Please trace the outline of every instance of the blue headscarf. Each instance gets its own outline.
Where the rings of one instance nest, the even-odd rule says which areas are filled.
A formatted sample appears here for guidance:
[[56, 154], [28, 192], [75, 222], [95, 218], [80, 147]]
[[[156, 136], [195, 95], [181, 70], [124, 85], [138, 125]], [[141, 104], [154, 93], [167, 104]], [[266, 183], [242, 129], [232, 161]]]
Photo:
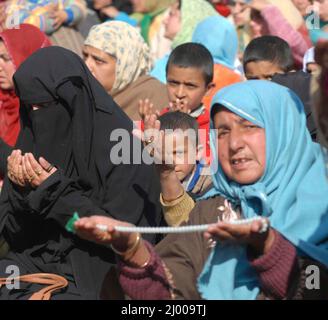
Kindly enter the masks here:
[[[266, 166], [264, 174], [258, 181], [251, 185], [240, 185], [227, 179], [218, 161], [215, 144], [217, 136], [214, 129], [210, 133], [210, 142], [214, 157], [213, 164], [218, 164], [218, 170], [212, 173], [214, 188], [205, 195], [205, 199], [215, 195], [222, 195], [233, 203], [241, 205], [242, 213], [245, 218], [261, 215], [269, 218], [272, 227], [296, 246], [299, 255], [306, 255], [328, 266], [328, 185], [325, 175], [325, 167], [322, 153], [318, 144], [312, 142], [310, 135], [306, 127], [306, 119], [302, 104], [299, 98], [289, 89], [268, 81], [254, 80], [232, 85], [221, 90], [212, 100], [212, 107], [217, 104], [222, 105], [239, 116], [265, 129], [266, 141]], [[219, 242], [212, 252], [198, 280], [199, 291], [204, 299], [255, 299], [259, 291], [259, 284], [257, 276], [247, 260], [246, 253], [246, 248], [240, 245], [227, 245]], [[215, 128], [211, 119], [211, 129]]]
[[234, 69], [235, 60], [237, 56], [238, 48], [238, 39], [237, 34], [235, 28], [230, 21], [223, 17], [218, 15], [219, 16], [213, 16], [205, 19], [197, 25], [192, 37], [192, 42], [199, 43], [203, 45], [209, 50], [213, 57], [215, 63], [221, 64], [231, 69]]

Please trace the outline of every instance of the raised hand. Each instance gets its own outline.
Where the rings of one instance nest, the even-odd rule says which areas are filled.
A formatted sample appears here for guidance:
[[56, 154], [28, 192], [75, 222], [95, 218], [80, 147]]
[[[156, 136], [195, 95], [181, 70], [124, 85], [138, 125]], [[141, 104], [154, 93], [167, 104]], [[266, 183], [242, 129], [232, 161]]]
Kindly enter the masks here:
[[178, 111], [189, 114], [191, 113], [191, 109], [189, 107], [188, 102], [177, 98], [175, 102], [170, 102], [169, 105], [170, 111]]
[[24, 180], [33, 188], [35, 188], [42, 184], [50, 175], [51, 175], [58, 170], [43, 158], [41, 156], [38, 162], [31, 153], [28, 153], [23, 156], [22, 163], [22, 168]]
[[160, 113], [157, 109], [154, 113], [153, 109], [154, 107], [153, 103], [151, 103], [149, 99], [144, 99], [146, 100], [139, 100], [139, 114], [142, 120], [145, 121], [145, 118], [146, 116], [155, 115], [158, 117], [160, 116]]
[[23, 157], [21, 151], [22, 150], [13, 150], [11, 154], [7, 159], [7, 174], [9, 179], [15, 184], [24, 188], [27, 184], [26, 180], [24, 178], [22, 166], [22, 161]]
[[52, 20], [53, 18], [53, 26], [56, 30], [57, 29], [67, 21], [68, 17], [68, 16], [65, 10], [59, 10], [51, 12], [50, 11], [49, 16]]

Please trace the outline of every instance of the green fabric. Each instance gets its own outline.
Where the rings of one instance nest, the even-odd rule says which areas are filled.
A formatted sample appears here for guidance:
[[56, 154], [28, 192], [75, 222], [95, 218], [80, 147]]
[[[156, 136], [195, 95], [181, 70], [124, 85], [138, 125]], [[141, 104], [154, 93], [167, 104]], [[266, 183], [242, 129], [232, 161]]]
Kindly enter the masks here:
[[146, 9], [148, 13], [145, 13], [140, 21], [141, 33], [141, 34], [146, 42], [149, 43], [148, 39], [150, 26], [155, 17], [156, 17], [167, 9], [171, 4], [175, 2], [175, 0], [147, 0], [145, 4]]
[[75, 233], [75, 229], [74, 224], [76, 221], [80, 219], [78, 213], [76, 212], [75, 211], [72, 218], [70, 218], [65, 227], [65, 229], [69, 232]]
[[149, 44], [149, 38], [148, 40], [150, 26], [152, 22], [153, 18], [151, 14], [144, 14], [144, 15], [141, 21], [140, 20], [141, 34], [145, 41]]
[[191, 41], [193, 33], [198, 23], [199, 23], [206, 18], [217, 15], [219, 14], [216, 11], [207, 1], [203, 0], [182, 0], [181, 11], [181, 26], [180, 30], [174, 39], [172, 45], [173, 49], [178, 46], [184, 43]]

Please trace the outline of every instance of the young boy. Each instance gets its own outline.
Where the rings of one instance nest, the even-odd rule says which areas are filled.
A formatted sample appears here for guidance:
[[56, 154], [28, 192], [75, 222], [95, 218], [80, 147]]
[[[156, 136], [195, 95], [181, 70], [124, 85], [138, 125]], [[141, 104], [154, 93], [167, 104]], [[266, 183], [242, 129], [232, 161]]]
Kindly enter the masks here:
[[295, 92], [303, 102], [305, 112], [307, 120], [307, 126], [313, 140], [315, 141], [317, 131], [315, 123], [312, 116], [312, 111], [310, 95], [310, 86], [311, 76], [302, 71], [290, 72], [293, 68], [293, 59], [290, 47], [287, 42], [280, 38], [275, 36], [264, 36], [259, 38], [252, 40], [245, 51], [243, 62], [245, 74], [248, 80], [256, 79], [269, 80], [287, 87]]
[[275, 36], [262, 36], [251, 41], [244, 51], [243, 63], [245, 75], [248, 80], [256, 79], [267, 80], [271, 80], [274, 74], [283, 74], [293, 70], [294, 62], [291, 49], [287, 42], [280, 38]]
[[[156, 149], [154, 152], [161, 185], [161, 191], [160, 200], [163, 207], [164, 217], [168, 225], [177, 226], [183, 222], [188, 220], [190, 211], [193, 209], [196, 199], [206, 192], [211, 185], [211, 176], [205, 173], [207, 169], [202, 158], [202, 147], [198, 139], [198, 125], [197, 120], [186, 113], [178, 111], [173, 112], [168, 112], [162, 115], [156, 121], [156, 117], [146, 117], [145, 124], [144, 141], [147, 141], [149, 137], [152, 137], [151, 142], [153, 143], [150, 147], [151, 150]], [[164, 133], [162, 136], [157, 132], [149, 130], [158, 128]]]
[[[203, 97], [208, 94], [214, 86], [213, 79], [213, 74], [214, 62], [211, 54], [203, 45], [195, 43], [186, 43], [176, 47], [171, 53], [166, 68], [167, 91], [168, 93], [170, 104], [168, 108], [162, 110], [161, 114], [171, 111], [181, 111], [189, 114], [198, 121], [199, 129], [204, 130], [204, 134], [201, 135], [201, 143], [206, 146], [205, 155], [209, 157], [208, 137], [209, 127], [209, 112], [202, 103]], [[152, 114], [152, 104], [148, 100], [139, 102], [139, 112], [142, 119], [148, 114]], [[206, 138], [206, 143], [202, 140]]]

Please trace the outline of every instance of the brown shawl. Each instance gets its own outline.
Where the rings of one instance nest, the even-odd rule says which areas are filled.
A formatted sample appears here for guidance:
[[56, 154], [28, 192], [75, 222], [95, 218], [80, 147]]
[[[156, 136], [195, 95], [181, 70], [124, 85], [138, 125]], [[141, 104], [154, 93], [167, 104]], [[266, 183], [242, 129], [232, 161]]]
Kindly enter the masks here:
[[143, 75], [136, 80], [121, 91], [113, 95], [113, 99], [132, 120], [141, 120], [138, 112], [139, 104], [139, 100], [149, 99], [154, 106], [154, 111], [160, 111], [164, 108], [168, 107], [169, 103], [166, 86], [156, 79], [148, 75]]

